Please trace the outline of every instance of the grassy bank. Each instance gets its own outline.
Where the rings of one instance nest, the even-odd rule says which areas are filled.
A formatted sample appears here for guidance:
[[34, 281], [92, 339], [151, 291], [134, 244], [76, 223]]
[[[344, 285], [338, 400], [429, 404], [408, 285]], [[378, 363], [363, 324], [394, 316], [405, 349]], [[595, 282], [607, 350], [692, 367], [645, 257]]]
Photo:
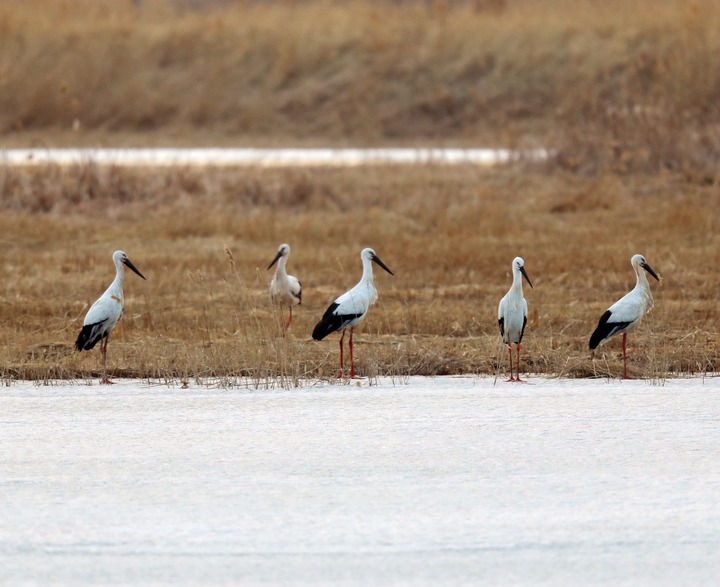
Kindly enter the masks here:
[[[621, 373], [620, 342], [610, 342], [592, 359], [586, 345], [601, 313], [635, 284], [629, 257], [640, 251], [664, 279], [651, 285], [657, 305], [629, 341], [630, 367], [634, 375], [663, 376], [669, 372], [700, 372], [719, 369], [717, 269], [720, 264], [720, 218], [708, 211], [720, 208], [720, 194], [715, 186], [690, 184], [676, 177], [583, 177], [575, 174], [464, 167], [396, 167], [296, 170], [130, 170], [90, 167], [0, 169], [0, 269], [0, 369], [6, 378], [87, 377], [99, 372], [99, 352], [77, 354], [72, 347], [86, 311], [115, 276], [110, 254], [122, 247], [149, 280], [128, 274], [125, 287], [126, 311], [109, 344], [109, 364], [114, 375], [165, 378], [247, 375], [261, 381], [333, 376], [337, 362], [337, 335], [317, 344], [309, 338], [312, 327], [335, 296], [354, 285], [360, 276], [359, 250], [370, 245], [397, 275], [375, 273], [380, 299], [371, 310], [356, 345], [358, 371], [363, 374], [496, 373], [505, 359], [496, 322], [497, 303], [509, 286], [511, 259], [522, 254], [535, 289], [524, 289], [530, 310], [523, 352], [524, 370], [578, 376]], [[303, 281], [304, 295], [287, 339], [278, 338], [278, 320], [267, 295], [270, 273], [265, 269], [282, 241], [294, 248], [287, 267]]]
[[664, 0], [660, 2], [577, 2], [569, 0], [477, 2], [234, 2], [192, 10], [175, 1], [145, 0], [138, 5], [114, 0], [41, 1], [3, 2], [0, 7], [0, 130], [5, 144], [65, 145], [70, 144], [374, 144], [440, 143], [503, 146], [541, 146], [557, 148], [559, 165], [582, 173], [676, 170], [697, 181], [714, 181], [720, 150], [720, 67], [720, 5], [710, 1]]

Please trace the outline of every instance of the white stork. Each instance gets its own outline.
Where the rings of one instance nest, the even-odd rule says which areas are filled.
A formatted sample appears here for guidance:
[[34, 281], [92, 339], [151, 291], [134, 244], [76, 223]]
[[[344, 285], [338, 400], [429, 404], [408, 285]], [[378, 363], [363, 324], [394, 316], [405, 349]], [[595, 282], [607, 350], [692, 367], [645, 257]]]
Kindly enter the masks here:
[[270, 290], [272, 301], [281, 306], [289, 306], [289, 317], [286, 323], [281, 317], [281, 327], [282, 335], [284, 338], [292, 320], [292, 306], [301, 304], [302, 287], [300, 282], [295, 276], [287, 274], [286, 269], [287, 260], [290, 253], [290, 246], [286, 243], [280, 245], [276, 255], [272, 262], [268, 265], [268, 270], [277, 262], [276, 270], [270, 284]]
[[371, 304], [377, 300], [377, 292], [374, 286], [373, 279], [372, 262], [376, 263], [393, 276], [395, 274], [384, 264], [371, 248], [364, 248], [361, 253], [363, 268], [362, 278], [353, 288], [340, 296], [329, 306], [322, 318], [316, 325], [312, 334], [313, 339], [321, 340], [334, 331], [343, 331], [339, 342], [340, 346], [340, 370], [337, 378], [343, 377], [343, 341], [346, 327], [350, 327], [350, 334], [349, 345], [351, 365], [350, 378], [355, 378], [353, 354], [353, 332], [354, 326], [361, 322], [365, 317]]
[[116, 268], [116, 276], [112, 283], [97, 301], [91, 306], [85, 317], [82, 329], [76, 341], [75, 346], [78, 351], [91, 350], [100, 340], [103, 369], [103, 375], [101, 383], [106, 384], [112, 383], [107, 376], [106, 365], [106, 358], [108, 338], [111, 332], [123, 313], [124, 299], [122, 286], [126, 266], [144, 279], [146, 279], [129, 259], [125, 252], [118, 250], [113, 253], [113, 258]]
[[[508, 347], [510, 366], [510, 377], [508, 381], [521, 381], [519, 374], [519, 364], [520, 346], [527, 321], [527, 302], [523, 296], [522, 285], [522, 276], [526, 279], [531, 288], [533, 287], [524, 267], [524, 261], [522, 257], [517, 257], [512, 261], [513, 282], [509, 290], [501, 300], [498, 307], [498, 321], [503, 341]], [[517, 379], [513, 378], [512, 344], [516, 344], [516, 363]]]
[[643, 316], [653, 305], [653, 300], [648, 281], [643, 269], [659, 281], [659, 279], [642, 254], [635, 254], [631, 259], [631, 263], [636, 275], [636, 284], [633, 289], [610, 307], [601, 317], [595, 330], [591, 336], [589, 343], [589, 347], [592, 351], [616, 334], [622, 333], [622, 346], [624, 367], [623, 378], [628, 380], [626, 358], [626, 337], [628, 332], [635, 328]]

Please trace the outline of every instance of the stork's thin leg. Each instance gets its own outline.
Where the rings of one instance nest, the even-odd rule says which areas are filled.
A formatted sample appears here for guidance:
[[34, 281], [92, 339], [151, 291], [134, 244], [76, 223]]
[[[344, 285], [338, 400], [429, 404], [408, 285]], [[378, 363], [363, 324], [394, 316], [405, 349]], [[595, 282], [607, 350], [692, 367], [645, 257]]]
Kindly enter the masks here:
[[630, 379], [627, 374], [626, 352], [626, 333], [623, 333], [622, 344], [623, 357], [624, 367], [624, 371], [623, 378], [626, 379]]
[[513, 371], [512, 352], [512, 348], [510, 343], [508, 343], [507, 346], [509, 355], [510, 371], [510, 378], [506, 381], [510, 382], [514, 382]]
[[342, 333], [339, 343], [340, 347], [340, 369], [337, 378], [342, 378], [343, 376], [344, 363], [343, 356], [343, 341], [345, 333], [345, 330], [343, 330]]
[[287, 322], [282, 317], [281, 321], [282, 333], [282, 337], [285, 338], [289, 327], [292, 321], [292, 306], [289, 306], [289, 316]]
[[520, 354], [520, 343], [516, 343], [516, 371], [517, 375], [516, 380], [518, 382], [522, 381], [521, 380], [519, 376], [519, 370], [520, 358], [519, 360]]
[[353, 347], [353, 333], [354, 327], [350, 327], [350, 337], [349, 341], [350, 357], [351, 363], [350, 378], [353, 379], [355, 378], [354, 368]]
[[114, 384], [107, 376], [106, 362], [107, 348], [107, 344], [110, 337], [105, 337], [101, 343], [101, 347], [100, 348], [102, 357], [103, 371], [103, 376], [100, 383], [103, 384]]

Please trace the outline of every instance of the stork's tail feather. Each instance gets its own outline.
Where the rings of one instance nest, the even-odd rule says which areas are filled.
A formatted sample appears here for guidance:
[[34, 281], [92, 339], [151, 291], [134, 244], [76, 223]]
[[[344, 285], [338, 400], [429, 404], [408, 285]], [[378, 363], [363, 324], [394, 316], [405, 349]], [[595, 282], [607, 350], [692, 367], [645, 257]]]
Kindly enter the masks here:
[[75, 348], [79, 351], [92, 349], [102, 337], [99, 332], [98, 324], [87, 324], [89, 325], [84, 325], [75, 343]]
[[608, 309], [601, 317], [595, 330], [592, 334], [589, 343], [589, 348], [592, 350], [596, 349], [599, 344], [607, 337], [611, 329], [613, 328], [609, 327], [608, 320], [610, 317], [611, 313]]
[[338, 304], [334, 302], [327, 309], [323, 315], [322, 319], [315, 326], [311, 337], [315, 340], [321, 340], [331, 333], [339, 329], [342, 323], [340, 317], [334, 314], [335, 310], [338, 308]]
[[596, 349], [602, 341], [604, 337], [598, 328], [592, 333], [589, 343], [589, 348], [592, 350]]
[[331, 333], [337, 331], [341, 330], [349, 325], [352, 321], [362, 317], [364, 313], [354, 314], [336, 314], [335, 312], [338, 308], [340, 304], [334, 303], [328, 307], [321, 320], [316, 325], [312, 334], [313, 339], [317, 340], [321, 340]]
[[335, 324], [323, 318], [321, 321], [316, 324], [312, 333], [312, 338], [319, 341], [323, 339], [328, 335], [333, 332], [337, 329]]

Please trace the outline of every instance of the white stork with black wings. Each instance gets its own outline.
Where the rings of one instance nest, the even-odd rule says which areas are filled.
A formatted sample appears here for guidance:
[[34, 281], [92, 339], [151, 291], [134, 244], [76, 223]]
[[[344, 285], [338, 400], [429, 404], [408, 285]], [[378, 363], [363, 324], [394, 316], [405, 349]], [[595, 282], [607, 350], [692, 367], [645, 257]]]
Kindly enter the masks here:
[[[521, 381], [519, 374], [519, 364], [520, 346], [527, 321], [527, 302], [523, 296], [522, 285], [522, 276], [526, 279], [531, 288], [533, 287], [524, 267], [524, 260], [520, 257], [516, 257], [512, 263], [513, 281], [510, 289], [501, 300], [498, 307], [498, 321], [503, 341], [508, 347], [510, 366], [510, 377], [507, 381]], [[516, 362], [517, 378], [513, 378], [512, 353], [512, 344], [516, 344]]]
[[78, 351], [91, 350], [100, 340], [103, 369], [103, 375], [101, 383], [108, 384], [113, 383], [107, 378], [106, 365], [106, 358], [108, 338], [111, 332], [122, 315], [124, 306], [123, 285], [125, 267], [129, 268], [145, 280], [145, 278], [129, 259], [125, 252], [119, 250], [114, 252], [113, 259], [116, 269], [116, 276], [112, 283], [97, 301], [91, 307], [85, 317], [82, 329], [76, 341], [75, 346]]
[[374, 286], [373, 277], [372, 262], [376, 263], [393, 276], [395, 274], [384, 264], [371, 248], [364, 248], [361, 253], [363, 268], [362, 278], [353, 288], [340, 296], [331, 304], [313, 330], [312, 337], [316, 340], [321, 340], [334, 331], [343, 331], [340, 340], [340, 367], [339, 378], [343, 376], [343, 341], [346, 328], [350, 327], [350, 334], [349, 345], [351, 365], [350, 378], [355, 378], [353, 354], [353, 332], [354, 326], [361, 322], [367, 314], [369, 307], [377, 300], [377, 292]]
[[286, 267], [287, 260], [290, 253], [290, 246], [285, 243], [279, 246], [276, 256], [267, 268], [269, 270], [277, 261], [277, 267], [274, 275], [271, 281], [270, 288], [271, 297], [273, 301], [281, 306], [289, 306], [289, 317], [287, 322], [281, 319], [281, 326], [282, 336], [284, 337], [292, 320], [292, 309], [294, 305], [300, 305], [302, 300], [302, 285], [295, 276], [287, 274]]
[[589, 343], [589, 347], [592, 351], [616, 334], [623, 333], [622, 346], [624, 367], [623, 378], [627, 379], [626, 348], [626, 337], [628, 332], [635, 328], [643, 316], [653, 305], [653, 300], [648, 281], [644, 271], [646, 271], [659, 281], [657, 274], [649, 265], [643, 255], [637, 254], [631, 258], [631, 263], [636, 275], [636, 285], [632, 290], [611, 306], [601, 317], [595, 330], [591, 336]]

